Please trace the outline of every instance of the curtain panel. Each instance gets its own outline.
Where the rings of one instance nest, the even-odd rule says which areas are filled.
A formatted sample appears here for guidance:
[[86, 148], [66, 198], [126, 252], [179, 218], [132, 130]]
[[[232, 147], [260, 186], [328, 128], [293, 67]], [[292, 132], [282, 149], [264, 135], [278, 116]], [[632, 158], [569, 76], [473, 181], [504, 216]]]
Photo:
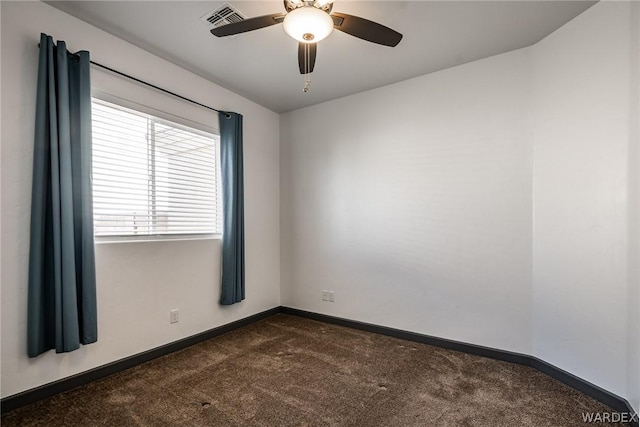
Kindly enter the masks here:
[[220, 128], [220, 145], [223, 210], [222, 274], [221, 305], [230, 305], [245, 300], [245, 258], [244, 235], [244, 202], [243, 179], [243, 116], [237, 113], [219, 112]]
[[50, 36], [42, 34], [40, 40], [39, 64], [37, 87], [31, 216], [28, 293], [28, 356], [34, 357], [53, 348], [57, 353], [73, 351], [81, 345], [97, 342], [97, 317], [91, 174], [91, 93], [89, 52], [83, 51], [74, 54], [68, 53], [65, 42], [59, 41], [56, 46]]

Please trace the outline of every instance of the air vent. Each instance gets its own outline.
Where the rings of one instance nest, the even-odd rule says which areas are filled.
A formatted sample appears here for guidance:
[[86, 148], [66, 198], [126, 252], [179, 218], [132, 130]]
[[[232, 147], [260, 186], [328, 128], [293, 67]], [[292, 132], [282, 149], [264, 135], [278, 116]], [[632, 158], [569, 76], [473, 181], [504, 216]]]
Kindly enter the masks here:
[[246, 19], [246, 16], [244, 15], [235, 8], [228, 3], [225, 3], [218, 8], [206, 14], [200, 18], [203, 22], [214, 27], [219, 27], [225, 25], [242, 21]]

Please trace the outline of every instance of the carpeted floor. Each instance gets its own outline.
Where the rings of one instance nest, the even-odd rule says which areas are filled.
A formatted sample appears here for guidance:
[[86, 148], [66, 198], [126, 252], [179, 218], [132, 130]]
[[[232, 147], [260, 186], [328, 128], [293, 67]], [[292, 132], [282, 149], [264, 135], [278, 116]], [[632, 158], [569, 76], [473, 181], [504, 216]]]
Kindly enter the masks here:
[[21, 425], [66, 426], [359, 426], [365, 427], [382, 426], [584, 426], [582, 414], [588, 412], [612, 412], [610, 408], [531, 368], [516, 365], [281, 314], [101, 380], [2, 415], [2, 427]]

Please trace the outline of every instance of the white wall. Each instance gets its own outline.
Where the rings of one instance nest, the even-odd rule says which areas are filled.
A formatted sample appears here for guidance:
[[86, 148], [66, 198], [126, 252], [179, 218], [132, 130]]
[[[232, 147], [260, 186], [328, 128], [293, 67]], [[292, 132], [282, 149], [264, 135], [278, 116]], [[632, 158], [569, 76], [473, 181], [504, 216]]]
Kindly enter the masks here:
[[[531, 185], [532, 146], [529, 130], [530, 53], [520, 50], [283, 115], [281, 122], [281, 207], [283, 303], [292, 307], [518, 352], [530, 353], [531, 226], [532, 222]], [[335, 290], [335, 303], [321, 302], [321, 290]]]
[[637, 412], [640, 413], [640, 54], [640, 2], [634, 2], [631, 6], [631, 27], [630, 58], [632, 59], [630, 88], [632, 96], [630, 108], [629, 169], [629, 217], [630, 221], [629, 274], [630, 292], [628, 302], [629, 325], [628, 342], [629, 347], [627, 364], [629, 372], [628, 379], [628, 393], [630, 401]]
[[632, 64], [631, 84], [632, 92], [636, 94], [635, 100], [631, 105], [630, 112], [631, 130], [629, 163], [630, 167], [630, 199], [634, 201], [630, 206], [630, 236], [636, 236], [636, 240], [632, 242], [629, 253], [630, 267], [630, 284], [629, 315], [630, 319], [628, 364], [629, 368], [628, 387], [629, 398], [636, 412], [640, 413], [640, 55], [637, 54], [640, 50], [640, 2], [633, 2], [630, 17], [635, 17], [631, 25], [631, 57], [636, 59]]
[[[1, 297], [2, 345], [1, 352], [3, 397], [108, 363], [280, 305], [279, 241], [279, 115], [41, 2], [1, 2], [1, 75], [2, 223], [2, 284]], [[241, 112], [244, 116], [246, 218], [247, 300], [230, 307], [218, 306], [220, 241], [214, 240], [98, 244], [96, 248], [99, 330], [99, 341], [68, 354], [56, 354], [51, 351], [34, 359], [26, 357], [26, 331], [27, 275], [35, 86], [39, 36], [41, 31], [66, 41], [70, 50], [88, 49], [95, 60], [211, 106]], [[101, 88], [180, 116], [193, 118], [216, 125], [216, 116], [161, 94], [95, 71], [92, 79]], [[172, 307], [180, 309], [180, 323], [169, 325], [169, 311]]]
[[534, 190], [533, 350], [535, 355], [619, 395], [629, 396], [631, 362], [628, 310], [633, 309], [628, 303], [632, 288], [628, 273], [630, 239], [637, 239], [629, 234], [631, 197], [629, 184], [630, 164], [630, 104], [638, 95], [631, 92], [631, 62], [638, 54], [638, 45], [632, 50], [630, 27], [630, 4], [625, 2], [600, 2], [539, 43], [534, 48]]
[[[494, 57], [283, 115], [281, 121], [281, 205], [283, 305], [534, 355], [624, 397], [638, 409], [640, 359], [638, 267], [638, 167], [638, 5], [625, 2], [600, 2], [533, 47]], [[335, 303], [321, 302], [322, 289], [335, 290]]]

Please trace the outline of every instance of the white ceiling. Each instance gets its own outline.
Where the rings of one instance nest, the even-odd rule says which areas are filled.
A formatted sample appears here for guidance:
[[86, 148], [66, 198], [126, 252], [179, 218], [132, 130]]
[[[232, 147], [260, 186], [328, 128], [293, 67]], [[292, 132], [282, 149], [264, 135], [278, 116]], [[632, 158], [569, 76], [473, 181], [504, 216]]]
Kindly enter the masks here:
[[[209, 33], [210, 27], [199, 18], [225, 2], [218, 1], [56, 1], [47, 3], [187, 69], [277, 112], [284, 112], [326, 101], [534, 44], [591, 6], [593, 1], [368, 1], [335, 0], [333, 10], [363, 17], [378, 22], [404, 34], [404, 38], [397, 47], [391, 48], [370, 43], [337, 31], [319, 44], [311, 91], [303, 94], [303, 77], [299, 74], [297, 60], [297, 42], [286, 35], [281, 24], [228, 38], [216, 38]], [[248, 1], [230, 0], [231, 4], [248, 17], [284, 12], [282, 0]]]

